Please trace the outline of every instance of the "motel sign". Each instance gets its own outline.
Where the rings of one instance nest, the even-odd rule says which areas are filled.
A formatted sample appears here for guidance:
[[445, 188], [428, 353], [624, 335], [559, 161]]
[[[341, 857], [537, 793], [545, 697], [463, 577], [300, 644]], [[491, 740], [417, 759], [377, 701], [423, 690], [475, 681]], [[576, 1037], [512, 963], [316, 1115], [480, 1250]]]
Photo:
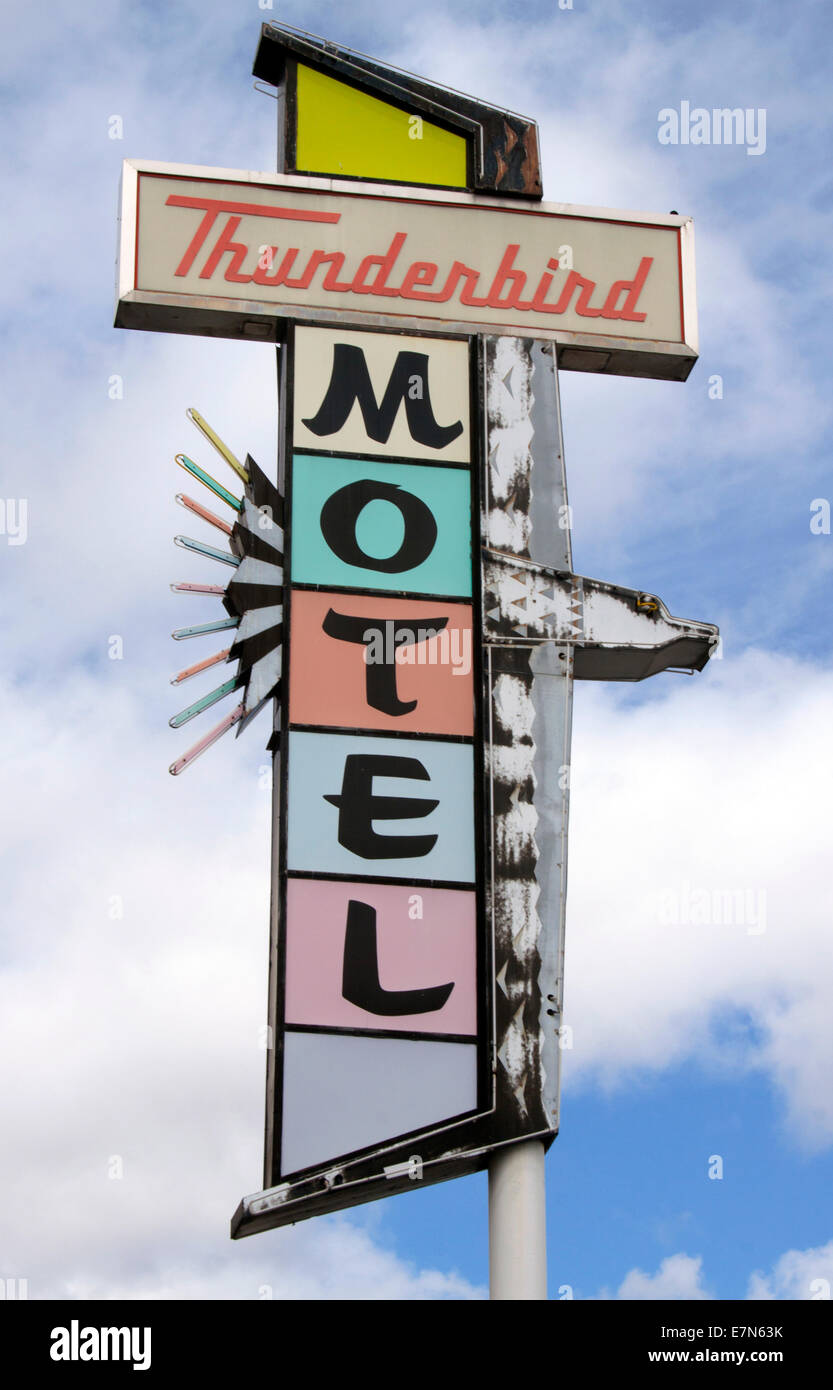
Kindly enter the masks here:
[[234, 472], [222, 482], [186, 453], [177, 460], [212, 504], [179, 493], [181, 505], [224, 537], [220, 543], [177, 536], [179, 546], [233, 571], [225, 586], [179, 582], [177, 592], [217, 595], [224, 616], [176, 630], [178, 641], [220, 633], [227, 645], [179, 672], [175, 685], [222, 667], [233, 672], [170, 720], [177, 729], [237, 691], [238, 703], [170, 766], [179, 776], [220, 736], [268, 712], [275, 780], [264, 1186], [239, 1203], [231, 1234], [244, 1235], [484, 1168], [496, 1150], [533, 1138], [548, 1146], [558, 1130], [570, 734], [573, 680], [639, 680], [665, 669], [701, 670], [715, 646], [715, 627], [674, 618], [658, 597], [573, 572], [557, 369], [685, 381], [698, 355], [691, 219], [543, 203], [535, 123], [294, 30], [264, 24], [253, 71], [278, 94], [279, 173], [124, 162], [116, 326], [257, 340], [277, 345], [281, 450], [276, 474], [250, 457], [237, 459], [196, 410], [190, 413], [204, 440]]

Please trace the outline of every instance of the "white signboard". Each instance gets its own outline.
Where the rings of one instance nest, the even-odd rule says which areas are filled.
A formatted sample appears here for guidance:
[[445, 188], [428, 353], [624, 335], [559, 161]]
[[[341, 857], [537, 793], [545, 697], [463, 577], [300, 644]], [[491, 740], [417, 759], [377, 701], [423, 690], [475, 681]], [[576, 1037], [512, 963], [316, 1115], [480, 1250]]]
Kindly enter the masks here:
[[232, 337], [275, 338], [281, 319], [420, 329], [490, 332], [552, 339], [563, 345], [558, 361], [563, 368], [685, 380], [697, 356], [692, 219], [517, 201], [454, 193], [285, 175], [273, 175], [126, 161], [123, 176], [117, 326]]

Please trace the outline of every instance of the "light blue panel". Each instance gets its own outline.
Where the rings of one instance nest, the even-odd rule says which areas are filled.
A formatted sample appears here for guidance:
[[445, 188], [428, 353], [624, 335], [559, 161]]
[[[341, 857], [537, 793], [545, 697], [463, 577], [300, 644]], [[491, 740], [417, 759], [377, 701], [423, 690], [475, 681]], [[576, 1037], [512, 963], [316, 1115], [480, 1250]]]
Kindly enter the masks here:
[[286, 1031], [284, 1042], [283, 1104], [281, 1171], [284, 1177], [307, 1167], [323, 1165], [357, 1150], [376, 1145], [410, 1131], [435, 1125], [477, 1107], [476, 1045], [427, 1041], [369, 1038]]
[[[462, 597], [472, 596], [470, 473], [467, 469], [413, 465], [296, 454], [293, 460], [292, 493], [292, 578], [294, 582]], [[438, 528], [432, 551], [423, 562], [408, 570], [392, 574], [347, 563], [330, 549], [319, 525], [322, 506], [335, 491], [362, 479], [384, 482], [416, 495], [429, 507]], [[365, 507], [356, 526], [357, 540], [366, 553], [380, 559], [395, 555], [403, 539], [403, 520], [398, 506], [385, 500], [375, 500]]]
[[[475, 878], [473, 746], [402, 737], [393, 739], [298, 731], [289, 734], [288, 781], [288, 835], [287, 868], [292, 870], [473, 883]], [[431, 781], [400, 777], [374, 776], [373, 795], [438, 800], [438, 806], [424, 817], [374, 822], [373, 828], [379, 835], [437, 835], [436, 844], [427, 854], [397, 858], [367, 858], [344, 847], [338, 840], [339, 808], [325, 800], [325, 795], [341, 795], [346, 757], [352, 753], [417, 758], [428, 773]]]

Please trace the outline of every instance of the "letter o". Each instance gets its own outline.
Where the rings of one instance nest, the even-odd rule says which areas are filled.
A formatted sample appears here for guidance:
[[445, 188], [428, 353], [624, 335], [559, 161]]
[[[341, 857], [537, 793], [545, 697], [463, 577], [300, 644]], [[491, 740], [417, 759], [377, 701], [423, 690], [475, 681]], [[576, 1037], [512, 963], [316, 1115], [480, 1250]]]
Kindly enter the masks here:
[[[431, 553], [437, 538], [437, 525], [431, 510], [419, 497], [395, 485], [369, 479], [362, 479], [340, 488], [328, 498], [321, 510], [320, 519], [321, 530], [330, 548], [344, 563], [385, 573], [397, 573], [412, 569], [423, 563]], [[356, 528], [360, 514], [369, 503], [377, 500], [389, 501], [399, 509], [404, 525], [404, 537], [396, 554], [386, 558], [378, 558], [367, 554], [360, 546], [356, 537]]]

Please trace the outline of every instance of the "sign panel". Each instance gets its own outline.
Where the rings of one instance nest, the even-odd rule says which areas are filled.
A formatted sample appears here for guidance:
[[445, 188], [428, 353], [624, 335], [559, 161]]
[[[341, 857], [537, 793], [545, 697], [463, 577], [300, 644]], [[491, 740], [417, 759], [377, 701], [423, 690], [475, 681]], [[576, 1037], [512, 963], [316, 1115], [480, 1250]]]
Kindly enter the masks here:
[[[426, 335], [418, 341], [425, 363], [397, 377], [397, 364], [415, 345], [400, 333], [344, 333], [299, 324], [282, 355], [290, 587], [285, 628], [279, 887], [274, 906], [266, 1161], [263, 1190], [242, 1201], [231, 1226], [237, 1236], [483, 1168], [495, 1146], [532, 1135], [549, 1144], [558, 1126], [564, 865], [572, 646], [506, 639], [482, 606], [481, 547], [570, 570], [555, 364], [551, 344], [505, 339], [476, 342]], [[431, 490], [437, 475], [465, 483], [465, 581], [435, 593], [416, 542], [441, 546], [444, 512]], [[318, 418], [344, 363], [343, 346], [356, 347], [372, 367], [372, 391], [349, 402], [352, 453], [342, 452], [345, 400], [328, 418], [337, 448], [315, 434], [314, 448], [298, 445], [299, 430]], [[298, 555], [344, 548], [351, 528], [355, 546], [337, 586], [320, 582], [315, 569], [296, 568]], [[341, 533], [329, 530], [328, 500], [364, 480], [361, 508], [341, 499]], [[459, 451], [457, 425], [468, 428], [471, 444], [466, 462], [446, 457]], [[437, 429], [431, 460], [416, 461], [432, 420]], [[377, 411], [392, 381], [399, 383], [382, 430]], [[398, 480], [385, 498], [372, 492], [380, 478]], [[457, 398], [438, 389], [456, 373]], [[533, 454], [542, 465], [531, 490]]]
[[[470, 1042], [476, 1041], [476, 912], [474, 891], [432, 887], [414, 895], [408, 886], [349, 881], [295, 879], [289, 881], [287, 900], [286, 1022], [291, 1025], [377, 1030], [383, 1018], [385, 1028], [395, 1032], [417, 1032], [434, 1036], [453, 1035]], [[343, 961], [353, 958], [359, 933], [374, 914], [377, 947], [361, 958], [366, 968], [357, 972], [345, 995]], [[360, 902], [369, 910], [359, 913], [350, 905]]]
[[614, 212], [533, 202], [521, 204], [464, 192], [399, 188], [290, 176], [124, 162], [117, 325], [229, 336], [275, 337], [279, 320], [288, 318], [362, 324], [371, 316], [390, 326], [525, 334], [569, 345], [561, 364], [581, 370], [685, 379], [697, 355], [691, 218]]
[[490, 946], [482, 897], [481, 804], [482, 758], [476, 696], [480, 622], [474, 594], [476, 502], [471, 343], [466, 339], [297, 326], [288, 342], [286, 472], [289, 594], [285, 609], [282, 767], [284, 812], [275, 925], [274, 1038], [266, 1184], [302, 1184], [309, 1169], [347, 1165], [421, 1131], [455, 1125], [492, 1108], [486, 961]]
[[[296, 536], [291, 573], [295, 582], [370, 588], [413, 593], [471, 597], [470, 478], [464, 470], [378, 461], [296, 454], [293, 469], [292, 525]], [[402, 555], [378, 553], [387, 537], [398, 532], [403, 538]]]
[[298, 169], [311, 173], [322, 172], [466, 188], [467, 178], [467, 156], [466, 139], [420, 117], [418, 131], [414, 131], [414, 117], [373, 95], [303, 62], [296, 65], [296, 157]]
[[388, 598], [381, 605], [379, 597], [331, 592], [305, 592], [296, 588], [293, 599], [295, 656], [290, 679], [290, 720], [300, 724], [408, 733], [430, 729], [433, 734], [473, 736], [473, 612], [470, 604]]

